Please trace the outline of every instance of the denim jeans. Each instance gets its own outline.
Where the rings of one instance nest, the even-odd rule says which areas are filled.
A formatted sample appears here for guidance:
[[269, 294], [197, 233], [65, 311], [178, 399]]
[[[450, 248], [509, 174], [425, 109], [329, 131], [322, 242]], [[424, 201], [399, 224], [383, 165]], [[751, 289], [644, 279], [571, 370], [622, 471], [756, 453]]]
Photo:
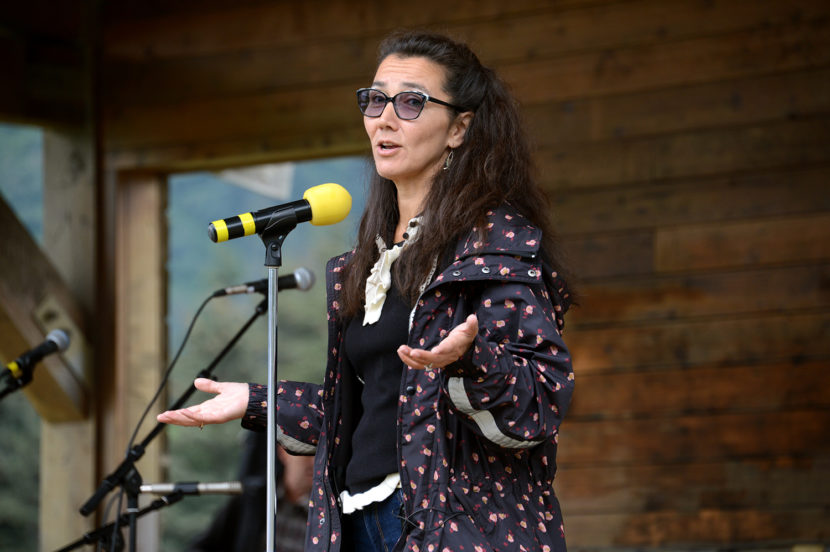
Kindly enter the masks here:
[[382, 502], [371, 504], [346, 516], [346, 521], [349, 525], [350, 533], [355, 552], [390, 552], [401, 535], [403, 526], [402, 492], [398, 488], [392, 495]]

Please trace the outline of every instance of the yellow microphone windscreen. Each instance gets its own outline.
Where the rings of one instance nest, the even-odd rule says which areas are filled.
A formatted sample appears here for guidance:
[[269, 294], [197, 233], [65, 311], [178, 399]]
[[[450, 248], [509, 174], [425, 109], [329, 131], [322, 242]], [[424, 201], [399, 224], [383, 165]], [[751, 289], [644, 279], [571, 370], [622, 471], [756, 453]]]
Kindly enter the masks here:
[[327, 183], [315, 186], [306, 190], [302, 197], [309, 203], [312, 213], [312, 217], [310, 221], [313, 225], [328, 225], [335, 224], [345, 219], [350, 212], [352, 199], [350, 195], [346, 189], [339, 185], [334, 183]]

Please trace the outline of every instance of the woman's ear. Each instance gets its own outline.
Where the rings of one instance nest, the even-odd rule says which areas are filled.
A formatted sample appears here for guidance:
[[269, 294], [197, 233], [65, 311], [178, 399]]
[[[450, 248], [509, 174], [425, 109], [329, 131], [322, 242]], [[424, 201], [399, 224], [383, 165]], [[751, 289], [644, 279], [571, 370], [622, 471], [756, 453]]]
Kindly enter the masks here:
[[474, 116], [472, 111], [458, 113], [451, 125], [448, 142], [448, 147], [454, 149], [460, 146], [463, 142], [468, 128]]

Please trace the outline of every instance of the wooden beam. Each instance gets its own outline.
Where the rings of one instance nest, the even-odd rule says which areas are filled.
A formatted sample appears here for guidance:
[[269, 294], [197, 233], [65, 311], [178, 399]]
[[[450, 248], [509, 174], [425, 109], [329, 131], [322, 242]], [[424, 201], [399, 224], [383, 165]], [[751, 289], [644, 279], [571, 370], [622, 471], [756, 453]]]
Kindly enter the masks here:
[[[0, 306], [0, 352], [4, 363], [11, 361], [19, 354], [43, 341], [48, 330], [37, 314], [41, 304], [47, 301], [55, 306], [55, 316], [66, 317], [80, 332], [85, 332], [83, 311], [53, 266], [51, 260], [39, 247], [16, 217], [5, 201], [0, 200], [0, 226], [5, 230], [0, 245]], [[82, 420], [88, 413], [88, 390], [84, 365], [72, 366], [59, 355], [51, 355], [36, 369], [33, 381], [23, 390], [41, 417], [51, 421]], [[75, 335], [72, 340], [86, 340], [85, 335]]]
[[49, 3], [48, 8], [50, 17], [43, 17], [43, 11], [37, 2], [12, 5], [4, 2], [0, 9], [0, 64], [4, 69], [3, 85], [0, 89], [0, 119], [33, 124], [76, 126], [84, 122], [86, 101], [85, 58], [86, 44], [79, 40], [78, 29], [84, 11], [82, 2], [71, 0]]
[[159, 148], [113, 148], [108, 151], [106, 163], [115, 169], [142, 169], [169, 172], [221, 169], [234, 166], [294, 161], [305, 159], [363, 154], [369, 151], [365, 131], [361, 126], [352, 124], [347, 128], [320, 128], [316, 134], [313, 129], [300, 135], [286, 132], [268, 132], [259, 136], [248, 136], [240, 138], [229, 138], [206, 143], [186, 141]]

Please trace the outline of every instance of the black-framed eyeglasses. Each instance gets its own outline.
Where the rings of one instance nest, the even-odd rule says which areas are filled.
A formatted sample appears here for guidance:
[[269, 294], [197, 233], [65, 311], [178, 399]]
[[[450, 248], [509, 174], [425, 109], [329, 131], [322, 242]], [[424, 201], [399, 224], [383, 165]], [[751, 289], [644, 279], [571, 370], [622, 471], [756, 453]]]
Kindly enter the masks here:
[[460, 112], [464, 110], [447, 102], [433, 98], [426, 94], [418, 91], [404, 91], [390, 97], [380, 90], [369, 88], [362, 88], [357, 91], [357, 98], [359, 109], [365, 116], [375, 118], [381, 116], [388, 102], [392, 102], [396, 115], [403, 120], [414, 120], [421, 114], [426, 102], [433, 102], [453, 109]]

